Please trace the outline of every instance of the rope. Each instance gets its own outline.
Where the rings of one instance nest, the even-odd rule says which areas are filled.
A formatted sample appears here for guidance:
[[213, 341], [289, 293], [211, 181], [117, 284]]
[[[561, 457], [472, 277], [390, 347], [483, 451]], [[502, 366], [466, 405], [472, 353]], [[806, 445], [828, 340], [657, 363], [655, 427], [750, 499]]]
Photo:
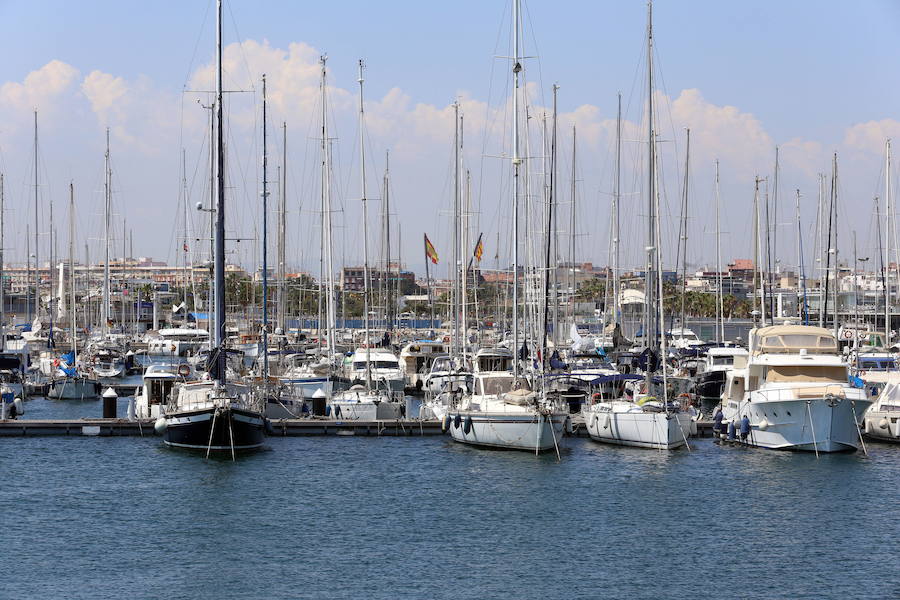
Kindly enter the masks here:
[[856, 426], [857, 432], [865, 455], [868, 456], [867, 448], [864, 441], [862, 433], [859, 426], [859, 422], [856, 414], [855, 405], [855, 400], [851, 399], [851, 403], [852, 411], [854, 422]]
[[817, 459], [819, 458], [819, 454], [817, 446], [816, 436], [810, 410], [811, 400], [807, 400], [806, 403], [807, 412], [809, 419], [812, 434], [813, 438], [814, 447]]
[[211, 427], [206, 456], [207, 460], [209, 458], [213, 436], [215, 425], [219, 410], [217, 407], [214, 411], [213, 421]]
[[235, 459], [235, 450], [234, 445], [232, 424], [233, 418], [233, 414], [229, 410], [228, 417], [229, 433], [231, 450], [232, 460], [234, 463]]

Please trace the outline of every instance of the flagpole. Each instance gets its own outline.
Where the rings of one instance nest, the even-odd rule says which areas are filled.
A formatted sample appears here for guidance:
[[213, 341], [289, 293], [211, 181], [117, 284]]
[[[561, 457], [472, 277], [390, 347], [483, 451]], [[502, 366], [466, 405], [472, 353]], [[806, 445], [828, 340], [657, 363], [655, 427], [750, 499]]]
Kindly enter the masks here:
[[429, 327], [432, 333], [432, 339], [434, 336], [434, 306], [432, 288], [430, 273], [430, 258], [428, 250], [428, 241], [427, 234], [424, 234], [424, 241], [425, 264], [426, 272], [426, 278], [428, 298], [430, 310], [430, 318]]

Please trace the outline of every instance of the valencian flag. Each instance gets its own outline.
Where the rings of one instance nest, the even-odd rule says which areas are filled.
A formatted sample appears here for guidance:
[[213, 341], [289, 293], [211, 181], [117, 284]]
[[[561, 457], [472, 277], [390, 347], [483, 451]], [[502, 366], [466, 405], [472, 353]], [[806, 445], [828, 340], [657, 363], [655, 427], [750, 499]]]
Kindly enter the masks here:
[[480, 233], [475, 248], [474, 253], [474, 257], [476, 262], [480, 263], [484, 252], [484, 246], [482, 238], [482, 233]]
[[438, 255], [434, 247], [427, 236], [427, 234], [424, 234], [424, 239], [425, 253], [427, 258], [434, 264], [438, 264]]

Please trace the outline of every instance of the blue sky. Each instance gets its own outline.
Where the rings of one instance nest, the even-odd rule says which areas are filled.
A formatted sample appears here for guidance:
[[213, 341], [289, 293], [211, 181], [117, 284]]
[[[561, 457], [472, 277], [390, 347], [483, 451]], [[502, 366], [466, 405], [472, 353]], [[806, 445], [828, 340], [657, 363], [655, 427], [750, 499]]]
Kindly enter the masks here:
[[[706, 121], [696, 142], [699, 165], [693, 179], [697, 194], [696, 228], [709, 228], [709, 156], [727, 148], [736, 167], [722, 188], [733, 218], [726, 256], [748, 256], [750, 244], [740, 224], [745, 217], [750, 173], [771, 174], [772, 164], [758, 145], [797, 142], [791, 159], [782, 168], [783, 195], [798, 187], [811, 199], [815, 193], [815, 171], [826, 170], [831, 150], [838, 150], [842, 161], [842, 189], [851, 207], [849, 226], [867, 239], [871, 198], [879, 186], [879, 136], [900, 134], [895, 108], [900, 105], [897, 77], [900, 3], [875, 0], [855, 3], [788, 0], [755, 3], [659, 0], [653, 8], [662, 90], [673, 100], [685, 90], [698, 90], [701, 100], [684, 101], [670, 125], [676, 137], [688, 123], [678, 121], [677, 114]], [[171, 215], [177, 212], [178, 156], [182, 145], [188, 146], [189, 162], [199, 161], [200, 151], [166, 129], [140, 125], [151, 101], [158, 119], [174, 123], [184, 132], [180, 91], [212, 57], [213, 2], [0, 1], [4, 54], [0, 84], [19, 83], [54, 60], [76, 69], [67, 93], [58, 94], [59, 108], [48, 107], [41, 143], [49, 195], [57, 196], [71, 177], [96, 206], [96, 183], [102, 168], [102, 130], [108, 122], [121, 127], [122, 137], [113, 136], [121, 192], [121, 211], [142, 226], [135, 231], [135, 252], [174, 261], [172, 237], [153, 230], [171, 227]], [[385, 109], [385, 115], [413, 112], [418, 104], [444, 110], [457, 93], [495, 105], [502, 104], [505, 64], [491, 57], [506, 52], [509, 25], [508, 2], [352, 2], [312, 3], [236, 0], [226, 3], [226, 42], [266, 40], [271, 48], [286, 50], [293, 42], [311, 46], [310, 56], [327, 51], [332, 84], [353, 99], [356, 58], [367, 59], [366, 97], [379, 103], [396, 87], [409, 100], [402, 108]], [[644, 2], [532, 2], [528, 3], [528, 52], [541, 58], [528, 64], [529, 80], [542, 83], [546, 100], [550, 82], [560, 82], [560, 112], [573, 113], [585, 104], [597, 108], [594, 124], [614, 117], [615, 92], [621, 90], [636, 107], [642, 92], [632, 84], [640, 70], [646, 12]], [[409, 143], [421, 145], [422, 165], [410, 153], [398, 152], [394, 183], [404, 229], [404, 254], [417, 267], [419, 230], [432, 230], [439, 242], [446, 242], [440, 213], [445, 210], [449, 142], [424, 133]], [[30, 156], [29, 115], [0, 97], [0, 167], [7, 173], [10, 220], [23, 224]], [[610, 188], [606, 137], [583, 149], [583, 202], [600, 202], [595, 221], [584, 220], [596, 239], [582, 248], [586, 258], [605, 263], [605, 201], [598, 191]], [[135, 98], [121, 111], [76, 101], [80, 83], [95, 70], [121, 80]], [[343, 107], [337, 94], [336, 121], [344, 155], [352, 157], [355, 128], [352, 102]], [[373, 163], [381, 164], [384, 149], [403, 141], [403, 132], [374, 128], [369, 132]], [[273, 120], [287, 119], [303, 138], [314, 115], [275, 109]], [[232, 160], [246, 161], [245, 177], [252, 180], [258, 139]], [[483, 230], [506, 227], [494, 207], [482, 206]], [[352, 158], [341, 169], [346, 199], [353, 197]], [[304, 166], [311, 158], [302, 155], [311, 145], [296, 140], [291, 164]], [[441, 198], [427, 216], [412, 210], [421, 197]], [[694, 262], [710, 257], [709, 235], [701, 234]], [[467, 164], [478, 171], [480, 138], [475, 133]], [[707, 122], [723, 117], [719, 107], [733, 106], [739, 115], [719, 126]], [[352, 239], [360, 224], [348, 208], [345, 236]], [[273, 59], [247, 53], [253, 71]], [[79, 229], [87, 231], [94, 212], [86, 211]], [[235, 72], [232, 82], [249, 82], [252, 74]], [[296, 231], [310, 232], [299, 210]], [[295, 181], [303, 178], [307, 167], [296, 166]], [[246, 201], [245, 219], [254, 213], [251, 199]], [[849, 136], [851, 127], [875, 123]], [[353, 245], [343, 252], [352, 263]], [[240, 260], [253, 262], [249, 251]], [[668, 195], [678, 197], [673, 183]]]

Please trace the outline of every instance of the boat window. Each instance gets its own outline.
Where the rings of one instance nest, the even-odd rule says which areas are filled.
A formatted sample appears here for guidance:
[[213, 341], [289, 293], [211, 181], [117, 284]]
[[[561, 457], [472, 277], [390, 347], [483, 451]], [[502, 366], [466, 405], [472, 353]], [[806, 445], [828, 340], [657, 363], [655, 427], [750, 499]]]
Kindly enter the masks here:
[[500, 393], [507, 393], [511, 388], [513, 381], [513, 377], [492, 377], [481, 380], [482, 391], [482, 395], [494, 395]]
[[846, 367], [842, 366], [799, 365], [797, 366], [775, 366], [767, 368], [766, 377], [766, 382], [829, 383], [847, 383], [847, 372]]
[[735, 359], [731, 356], [722, 356], [718, 357], [713, 357], [713, 366], [726, 366], [733, 365]]
[[872, 359], [868, 360], [860, 360], [859, 365], [859, 369], [872, 370], [878, 369], [887, 370], [895, 369], [896, 365], [894, 359]]
[[[399, 368], [399, 363], [396, 361], [370, 361], [371, 368], [376, 369], [395, 369]], [[366, 361], [358, 361], [354, 363], [354, 369], [358, 371], [365, 370], [366, 368]]]

